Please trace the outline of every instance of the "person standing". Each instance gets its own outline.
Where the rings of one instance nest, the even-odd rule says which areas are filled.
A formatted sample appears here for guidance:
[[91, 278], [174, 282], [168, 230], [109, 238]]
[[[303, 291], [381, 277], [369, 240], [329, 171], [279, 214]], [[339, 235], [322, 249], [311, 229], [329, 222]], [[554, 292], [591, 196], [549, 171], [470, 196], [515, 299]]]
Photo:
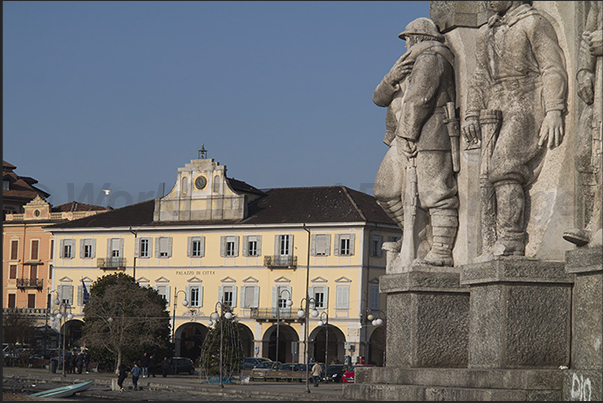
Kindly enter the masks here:
[[149, 357], [146, 351], [144, 353], [140, 360], [141, 365], [142, 377], [144, 378], [148, 377]]
[[[483, 246], [482, 258], [514, 255], [525, 256], [526, 237], [525, 221], [526, 188], [536, 181], [543, 166], [547, 147], [551, 149], [560, 145], [564, 135], [564, 120], [568, 83], [564, 54], [558, 42], [554, 27], [543, 14], [524, 1], [487, 1], [489, 8], [496, 13], [478, 31], [476, 43], [476, 68], [468, 90], [466, 112], [461, 130], [469, 145], [481, 142], [482, 152], [482, 164], [488, 167], [484, 177], [484, 189], [493, 187], [493, 206], [491, 222], [486, 226], [482, 215], [482, 232], [489, 227], [493, 229], [492, 244]], [[489, 124], [479, 116], [488, 117]]]
[[151, 376], [153, 377], [157, 376], [155, 374], [155, 359], [153, 355], [152, 354], [149, 358], [149, 363], [148, 370]]
[[312, 368], [312, 374], [315, 388], [316, 387], [318, 387], [320, 382], [320, 375], [322, 371], [322, 366], [317, 362], [316, 361], [314, 365]]
[[118, 380], [117, 382], [120, 389], [120, 393], [124, 391], [123, 384], [124, 381], [127, 377], [127, 369], [126, 365], [122, 363], [119, 367], [118, 370]]
[[81, 374], [83, 373], [84, 359], [84, 355], [83, 351], [81, 351], [77, 354], [76, 359], [76, 372], [77, 374]]
[[[393, 221], [404, 231], [411, 226], [408, 221], [415, 218], [404, 216], [404, 206], [416, 201], [404, 199], [408, 182], [414, 181], [407, 172], [408, 167], [415, 167], [418, 198], [416, 206], [429, 213], [432, 232], [431, 248], [421, 260], [415, 255], [403, 257], [411, 262], [437, 266], [453, 266], [452, 250], [458, 226], [458, 201], [455, 171], [460, 168], [452, 162], [458, 160], [457, 136], [453, 143], [448, 125], [449, 105], [454, 112], [455, 90], [454, 55], [445, 43], [445, 39], [431, 19], [421, 17], [411, 21], [398, 36], [405, 41], [407, 50], [384, 77], [374, 91], [372, 98], [375, 105], [387, 107], [385, 143], [390, 147], [383, 159], [377, 172], [373, 191], [378, 203]], [[400, 242], [383, 244], [383, 249], [399, 254], [402, 246]]]
[[130, 372], [131, 372], [132, 376], [132, 381], [135, 392], [136, 391], [138, 390], [138, 382], [141, 372], [141, 370], [138, 364], [139, 363], [135, 363], [133, 367]]
[[168, 371], [169, 373], [170, 366], [168, 358], [167, 359], [167, 355], [163, 360], [161, 364], [162, 374], [163, 377], [167, 377]]

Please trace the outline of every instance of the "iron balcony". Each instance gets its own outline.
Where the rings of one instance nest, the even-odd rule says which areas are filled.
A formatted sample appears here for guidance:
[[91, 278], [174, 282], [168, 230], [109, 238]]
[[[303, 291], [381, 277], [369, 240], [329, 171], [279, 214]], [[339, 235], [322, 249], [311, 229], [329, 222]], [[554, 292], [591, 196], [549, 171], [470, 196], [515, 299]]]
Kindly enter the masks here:
[[20, 288], [34, 288], [39, 289], [43, 288], [43, 279], [27, 278], [18, 278], [17, 281], [17, 287]]
[[121, 270], [125, 270], [126, 266], [126, 258], [116, 257], [112, 257], [108, 258], [97, 258], [97, 267], [103, 269]]
[[275, 255], [271, 256], [264, 256], [264, 266], [265, 266], [271, 269], [280, 268], [296, 269], [297, 265], [297, 256], [287, 255]]

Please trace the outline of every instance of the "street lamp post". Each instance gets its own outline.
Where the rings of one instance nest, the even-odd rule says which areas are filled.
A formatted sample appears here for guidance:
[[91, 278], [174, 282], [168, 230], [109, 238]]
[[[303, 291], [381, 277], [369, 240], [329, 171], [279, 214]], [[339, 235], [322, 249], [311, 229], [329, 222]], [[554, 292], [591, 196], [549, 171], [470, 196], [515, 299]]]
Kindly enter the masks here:
[[[300, 309], [297, 313], [299, 318], [305, 318], [305, 336], [304, 340], [305, 350], [305, 357], [306, 379], [306, 393], [310, 393], [309, 384], [309, 371], [308, 348], [307, 344], [308, 342], [308, 338], [309, 330], [308, 332], [309, 324], [309, 314], [310, 301], [312, 301], [314, 308], [315, 304], [315, 299], [313, 298], [304, 297], [300, 302]], [[314, 309], [310, 314], [314, 317], [318, 316], [318, 312]], [[304, 307], [304, 300], [305, 302], [305, 309], [301, 307]]]
[[292, 306], [293, 302], [290, 298], [291, 294], [289, 290], [287, 289], [281, 289], [278, 296], [277, 305], [277, 324], [276, 347], [276, 361], [278, 366], [279, 358], [279, 334], [280, 316], [282, 293], [285, 292], [289, 293], [289, 298], [285, 300], [285, 306], [288, 307]]
[[[188, 301], [186, 298], [186, 292], [183, 290], [178, 290], [175, 286], [174, 301], [173, 307], [172, 330], [172, 341], [174, 344], [174, 357], [176, 357], [177, 351], [177, 345], [175, 335], [175, 327], [176, 329], [175, 317], [177, 302], [178, 294], [181, 293], [185, 293], [185, 298], [182, 303], [183, 306], [186, 307], [188, 306]], [[175, 358], [174, 363], [174, 374], [177, 375], [177, 361]]]
[[[381, 317], [382, 314], [385, 318], [385, 313], [379, 309], [375, 310], [378, 311], [377, 317], [375, 317], [372, 313], [373, 309], [367, 309], [365, 315], [367, 322], [370, 322], [373, 326], [378, 327], [382, 325], [383, 325], [384, 321]], [[367, 327], [366, 352], [368, 355], [370, 352], [370, 344], [368, 338], [368, 325]]]
[[[306, 393], [310, 393], [309, 384], [309, 366], [308, 353], [309, 321], [309, 281], [310, 259], [311, 231], [306, 227], [306, 225], [304, 222], [303, 228], [307, 233], [307, 257], [306, 280], [306, 285], [305, 296], [302, 300], [300, 304], [300, 311], [298, 311], [298, 317], [305, 317], [304, 332], [304, 350], [306, 374]], [[305, 310], [302, 310], [301, 307], [304, 300], [305, 300]]]
[[[134, 253], [133, 264], [133, 276], [136, 283], [136, 263], [137, 255], [138, 254]], [[134, 233], [134, 242], [135, 244], [134, 249], [136, 252], [137, 235], [137, 231], [133, 230], [131, 226], [130, 225], [129, 230], [133, 235]]]
[[[213, 325], [218, 318], [220, 318], [220, 344], [219, 357], [220, 387], [224, 389], [223, 378], [223, 324], [223, 320], [226, 319], [230, 320], [233, 316], [229, 306], [220, 301], [215, 304], [215, 309], [211, 316], [212, 320], [210, 321], [210, 325]], [[218, 304], [220, 307], [220, 312], [218, 315]], [[223, 311], [226, 310], [226, 313]]]
[[[328, 325], [328, 315], [327, 311], [324, 311], [320, 313], [320, 321], [318, 322], [318, 326], [325, 326], [325, 334], [326, 332], [325, 339], [325, 383], [329, 382], [328, 381], [327, 377], [328, 355], [328, 336], [329, 332]], [[324, 321], [323, 319], [323, 314], [325, 317]]]
[[62, 332], [63, 330], [62, 351], [62, 376], [66, 378], [66, 370], [65, 366], [66, 360], [66, 356], [65, 352], [66, 346], [66, 321], [70, 320], [74, 317], [71, 313], [71, 306], [67, 300], [62, 301], [57, 298], [54, 302], [55, 305], [57, 305], [57, 311], [55, 318], [59, 320], [59, 329], [61, 329], [61, 319], [63, 319]]

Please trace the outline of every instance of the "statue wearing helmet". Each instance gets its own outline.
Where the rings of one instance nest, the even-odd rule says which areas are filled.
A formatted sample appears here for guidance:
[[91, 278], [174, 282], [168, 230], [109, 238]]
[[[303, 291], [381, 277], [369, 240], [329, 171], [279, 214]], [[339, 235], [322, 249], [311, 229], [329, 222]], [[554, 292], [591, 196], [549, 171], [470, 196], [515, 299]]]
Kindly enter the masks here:
[[[404, 239], [395, 243], [385, 243], [383, 248], [394, 256], [387, 272], [398, 272], [412, 264], [423, 264], [439, 266], [453, 266], [452, 249], [458, 226], [458, 201], [456, 179], [453, 163], [448, 123], [449, 104], [454, 102], [456, 97], [454, 78], [454, 55], [444, 43], [444, 37], [438, 30], [434, 22], [427, 18], [418, 18], [409, 23], [399, 37], [406, 41], [407, 50], [384, 77], [373, 93], [373, 101], [377, 106], [387, 107], [385, 143], [390, 147], [377, 172], [373, 192], [380, 206], [404, 230]], [[413, 226], [417, 210], [409, 217], [407, 205], [412, 205], [428, 214], [432, 234], [431, 241], [424, 239], [423, 248], [412, 247], [410, 252], [406, 248], [416, 232]], [[409, 184], [414, 184], [414, 191], [408, 192]], [[428, 227], [421, 234], [429, 234]], [[412, 171], [407, 170], [412, 165]]]

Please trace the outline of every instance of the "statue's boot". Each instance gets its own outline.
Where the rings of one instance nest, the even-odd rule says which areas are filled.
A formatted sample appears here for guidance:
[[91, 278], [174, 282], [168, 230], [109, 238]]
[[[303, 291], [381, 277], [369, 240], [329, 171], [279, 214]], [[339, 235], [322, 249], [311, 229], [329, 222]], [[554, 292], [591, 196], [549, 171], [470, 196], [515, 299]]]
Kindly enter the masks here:
[[437, 266], [453, 266], [453, 261], [452, 252], [454, 241], [458, 227], [458, 213], [456, 209], [438, 209], [434, 208], [429, 210], [431, 219], [432, 235], [432, 245], [430, 250], [424, 258], [415, 260], [414, 264], [419, 264]]
[[585, 229], [575, 228], [564, 231], [563, 236], [564, 239], [580, 247], [585, 245], [589, 243], [591, 236], [591, 232]]
[[492, 248], [492, 255], [497, 256], [525, 255], [525, 232], [523, 228], [523, 220], [525, 205], [525, 196], [523, 188], [519, 182], [515, 181], [502, 181], [495, 184], [496, 200], [497, 205], [496, 216], [497, 240]]

